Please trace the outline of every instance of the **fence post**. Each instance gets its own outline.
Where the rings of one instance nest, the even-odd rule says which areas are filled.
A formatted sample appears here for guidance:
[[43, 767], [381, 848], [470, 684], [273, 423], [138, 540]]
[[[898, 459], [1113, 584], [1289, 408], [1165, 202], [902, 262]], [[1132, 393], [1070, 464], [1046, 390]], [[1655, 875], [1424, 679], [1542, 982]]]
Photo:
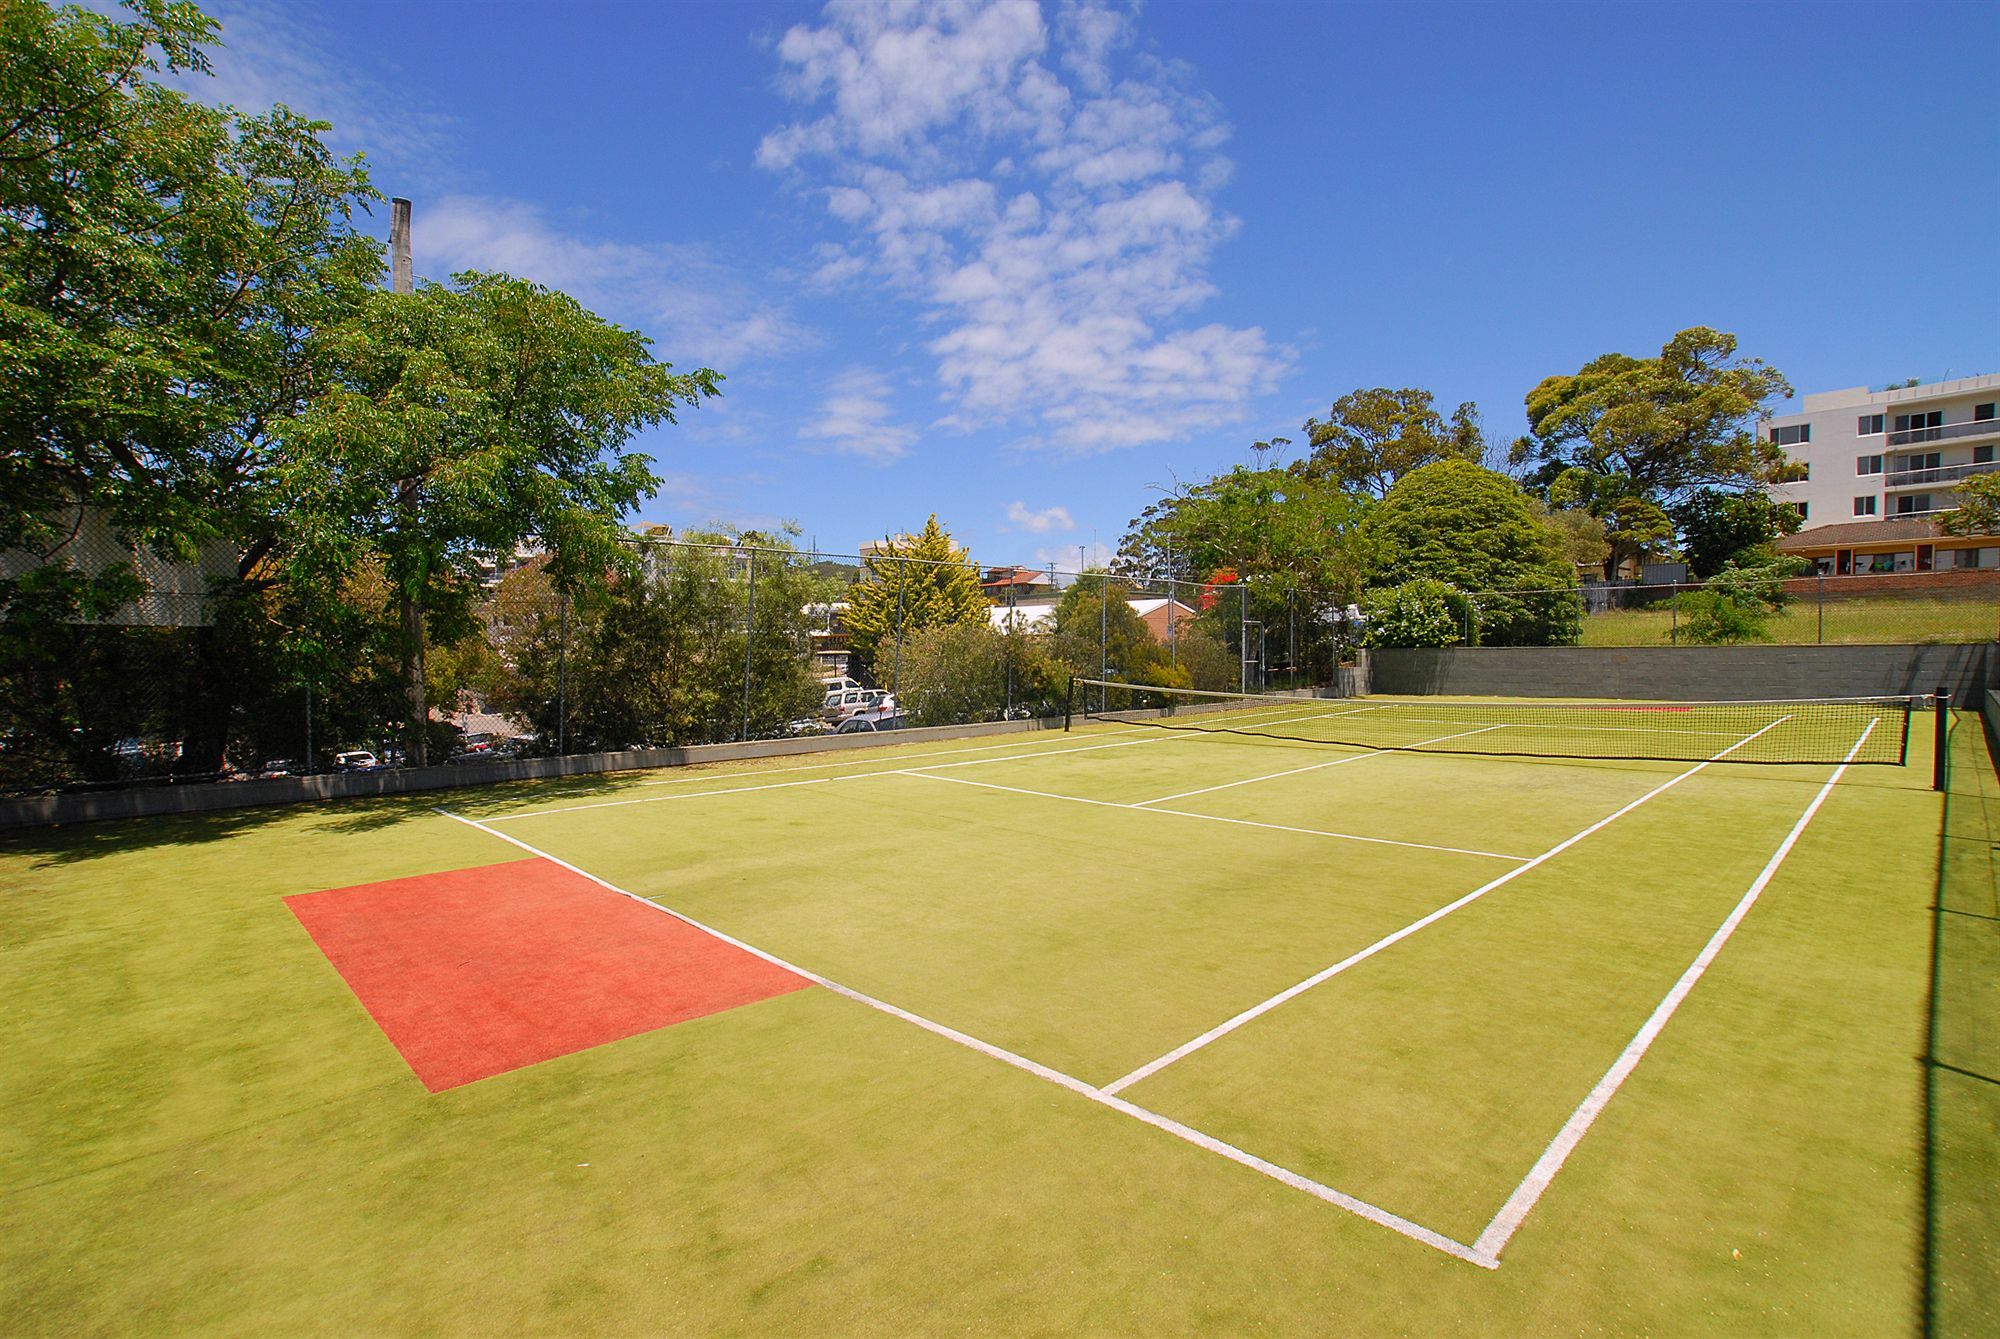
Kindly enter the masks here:
[[566, 680], [567, 630], [569, 598], [565, 587], [559, 590], [558, 700], [557, 729], [557, 755], [566, 755]]
[[904, 635], [905, 589], [907, 578], [907, 560], [897, 556], [897, 623], [892, 675], [891, 694], [900, 692], [900, 658]]
[[1951, 700], [1950, 690], [1942, 685], [1937, 688], [1933, 698], [1934, 718], [1934, 747], [1933, 790], [1941, 792], [1947, 788], [1948, 761], [1949, 719]]
[[738, 741], [748, 741], [751, 711], [752, 658], [754, 646], [755, 609], [756, 551], [753, 547], [749, 553], [746, 604], [746, 640], [744, 662], [742, 694], [742, 722]]
[[1670, 644], [1677, 645], [1678, 637], [1678, 602], [1679, 584], [1675, 583], [1670, 589]]
[[1824, 646], [1824, 615], [1825, 611], [1824, 588], [1824, 573], [1816, 571], [1816, 602], [1817, 624], [1816, 643]]
[[1247, 638], [1247, 586], [1243, 583], [1240, 569], [1238, 574], [1239, 604], [1239, 691], [1247, 694], [1249, 690], [1248, 679], [1249, 650]]
[[1014, 669], [1015, 639], [1018, 631], [1016, 622], [1017, 588], [1011, 577], [1008, 586], [1007, 614], [1003, 642], [1005, 658], [1005, 711], [1003, 719], [1011, 720], [1014, 716]]
[[[1101, 573], [1100, 582], [1100, 673], [1098, 677], [1101, 681], [1108, 680], [1108, 607], [1111, 596], [1108, 567]], [[1100, 712], [1109, 705], [1106, 699], [1107, 689], [1099, 686]]]
[[[1170, 667], [1177, 669], [1178, 663], [1177, 656], [1176, 583], [1170, 564], [1168, 580], [1168, 604], [1167, 608], [1170, 656]], [[1171, 555], [1168, 561], [1171, 565]]]
[[305, 689], [305, 753], [303, 761], [308, 775], [316, 773], [312, 704], [313, 700], [312, 687], [309, 679]]

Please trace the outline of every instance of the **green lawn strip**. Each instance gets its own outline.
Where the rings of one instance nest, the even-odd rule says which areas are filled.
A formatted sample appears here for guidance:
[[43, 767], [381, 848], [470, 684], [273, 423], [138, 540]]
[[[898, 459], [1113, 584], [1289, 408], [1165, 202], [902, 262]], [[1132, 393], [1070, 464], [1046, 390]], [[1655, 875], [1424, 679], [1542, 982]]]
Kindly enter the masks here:
[[[279, 811], [249, 825], [229, 818], [154, 821], [10, 838], [0, 861], [0, 1049], [8, 1057], [0, 1083], [0, 1184], [18, 1185], [117, 1161], [351, 1092], [407, 1070], [280, 899], [285, 894], [512, 859], [516, 853], [472, 830], [422, 811], [346, 806]], [[229, 835], [209, 841], [200, 835], [211, 823]], [[374, 826], [386, 813], [405, 815], [391, 827]]]
[[805, 991], [429, 1097], [413, 1079], [0, 1199], [0, 1327], [11, 1333], [783, 1334], [1304, 1332], [1338, 1316], [1377, 1334], [1403, 1329], [1414, 1300], [1440, 1287], [1480, 1291], [1489, 1277], [1036, 1079], [823, 991]]
[[679, 807], [671, 820], [639, 808], [584, 811], [510, 823], [504, 831], [813, 971], [1087, 1080], [1106, 1082], [1198, 1030], [1422, 914], [1505, 866], [1492, 860], [1356, 843], [1019, 795], [908, 777], [730, 798], [728, 813]]
[[1947, 1339], [2000, 1332], [2000, 1112], [2000, 866], [1994, 842], [2000, 841], [2000, 788], [1978, 715], [1967, 713], [1958, 718], [1935, 928], [1934, 1024], [1931, 1042], [1931, 1236], [1929, 1259], [1933, 1333]]
[[[1880, 596], [1826, 601], [1823, 625], [1817, 605], [1811, 597], [1796, 599], [1768, 620], [1769, 640], [1782, 644], [1878, 644], [1987, 641], [1993, 639], [2000, 616], [2000, 603], [1988, 598], [1945, 599]], [[1648, 607], [1587, 613], [1582, 622], [1583, 646], [1636, 646], [1668, 643], [1677, 623], [1672, 608], [1664, 601]]]
[[[1627, 1266], [1697, 1281], [1745, 1331], [1786, 1333], [1785, 1307], [1835, 1332], [1881, 1333], [1884, 1317], [1907, 1325], [1914, 1232], [1912, 1030], [1920, 1024], [1922, 908], [1930, 891], [1925, 832], [1935, 827], [1935, 800], [1909, 788], [1838, 793], [1510, 1249], [1503, 1268], [1556, 1269], [1588, 1236], [1606, 1235]], [[1782, 803], [1757, 803], [1751, 781], [1697, 780], [1603, 833], [1569, 865], [1554, 863], [1129, 1091], [1128, 1096], [1467, 1241], [1493, 1213], [1739, 897], [1812, 793], [1786, 784]], [[1756, 1281], [1730, 1288], [1731, 1249], [1767, 1251]]]

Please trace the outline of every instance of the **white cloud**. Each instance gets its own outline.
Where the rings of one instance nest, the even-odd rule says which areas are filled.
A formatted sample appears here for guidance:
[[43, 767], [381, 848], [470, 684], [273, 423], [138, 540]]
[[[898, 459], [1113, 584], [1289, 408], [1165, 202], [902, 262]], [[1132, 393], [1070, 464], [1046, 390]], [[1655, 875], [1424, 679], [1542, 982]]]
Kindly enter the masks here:
[[1060, 584], [1067, 584], [1069, 578], [1079, 571], [1090, 568], [1107, 568], [1115, 556], [1115, 550], [1108, 543], [1093, 541], [1087, 544], [1035, 549], [1033, 556], [1037, 563], [1052, 570]]
[[1009, 504], [1006, 515], [1012, 528], [1035, 533], [1045, 533], [1074, 530], [1076, 524], [1067, 509], [1061, 506], [1054, 506], [1038, 511], [1028, 508], [1024, 502], [1016, 501]]
[[896, 422], [889, 402], [893, 391], [887, 377], [866, 368], [853, 368], [833, 380], [817, 418], [799, 429], [801, 439], [825, 442], [830, 450], [881, 464], [886, 464], [902, 457], [918, 438], [914, 429]]
[[351, 62], [335, 54], [324, 41], [323, 28], [303, 16], [309, 12], [288, 4], [226, 1], [202, 6], [221, 23], [220, 43], [210, 49], [212, 75], [174, 75], [169, 82], [205, 102], [233, 105], [253, 115], [280, 103], [303, 115], [331, 123], [328, 142], [343, 152], [366, 151], [372, 162], [432, 170], [446, 155], [455, 122], [403, 88], [355, 72]]
[[831, 0], [817, 26], [795, 26], [779, 44], [783, 87], [816, 114], [767, 135], [758, 161], [795, 175], [853, 235], [848, 245], [825, 249], [817, 277], [825, 284], [849, 283], [870, 271], [921, 304], [938, 333], [928, 343], [947, 408], [939, 425], [959, 430], [999, 423], [1025, 424], [1030, 443], [1085, 453], [1172, 439], [1245, 418], [1253, 398], [1272, 390], [1291, 358], [1257, 327], [1187, 326], [1185, 317], [1215, 293], [1205, 271], [1213, 250], [1237, 228], [1210, 199], [1230, 169], [1218, 151], [1227, 133], [1209, 99], [1189, 87], [1185, 72], [1135, 51], [1130, 16], [1094, 0], [1064, 4], [1052, 34], [1031, 0], [914, 0], [891, 6]]
[[638, 244], [583, 236], [554, 227], [537, 207], [516, 200], [452, 196], [415, 212], [413, 229], [418, 271], [436, 276], [462, 269], [499, 270], [562, 290], [600, 313], [644, 331], [656, 341], [656, 355], [683, 368], [704, 364], [721, 370], [800, 347], [808, 338], [781, 307], [754, 294], [742, 276], [703, 247], [661, 242]]

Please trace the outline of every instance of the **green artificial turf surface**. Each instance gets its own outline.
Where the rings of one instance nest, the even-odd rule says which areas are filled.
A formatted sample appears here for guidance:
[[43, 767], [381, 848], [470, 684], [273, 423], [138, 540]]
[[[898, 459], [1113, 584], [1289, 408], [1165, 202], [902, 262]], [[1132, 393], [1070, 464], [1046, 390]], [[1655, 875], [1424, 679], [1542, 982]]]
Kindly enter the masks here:
[[[1099, 1086], [1512, 868], [1686, 770], [1688, 765], [1379, 755], [1323, 768], [1341, 749], [1139, 730], [903, 747], [811, 760], [10, 835], [0, 842], [0, 1330], [9, 1333], [886, 1333], [1913, 1334], [1923, 1314], [1930, 1243], [1961, 1263], [1944, 1293], [1967, 1316], [1991, 1265], [1991, 1212], [1964, 1182], [1992, 1171], [1993, 1107], [1955, 1097], [1927, 1113], [1924, 1063], [1940, 813], [1921, 719], [1908, 768], [1854, 768], [1491, 1271], [1451, 1257], [1063, 1088], [825, 989], [805, 990], [429, 1095], [282, 904], [284, 895], [518, 858], [521, 850], [431, 809], [436, 802], [820, 974]], [[1121, 1096], [1465, 1242], [1475, 1236], [1752, 881], [1833, 768], [1714, 765], [1515, 880], [1127, 1090]], [[1991, 1034], [1960, 1024], [1959, 1070], [1990, 1073]], [[1958, 733], [1961, 777], [1990, 766], [1972, 720]], [[1950, 989], [1977, 994], [1980, 946], [1966, 946]], [[1155, 813], [1137, 801], [1237, 781]]]

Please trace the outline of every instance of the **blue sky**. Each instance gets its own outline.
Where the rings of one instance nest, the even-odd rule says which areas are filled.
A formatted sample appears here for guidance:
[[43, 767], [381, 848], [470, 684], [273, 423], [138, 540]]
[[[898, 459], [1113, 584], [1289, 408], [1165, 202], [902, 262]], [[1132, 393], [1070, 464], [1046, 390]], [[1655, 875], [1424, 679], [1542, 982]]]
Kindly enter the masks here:
[[279, 101], [334, 122], [337, 147], [366, 151], [381, 190], [414, 199], [417, 272], [499, 268], [566, 289], [609, 318], [647, 331], [664, 360], [726, 373], [725, 397], [644, 439], [666, 484], [641, 515], [673, 524], [797, 522], [822, 549], [843, 550], [938, 514], [983, 562], [1060, 560], [1073, 567], [1078, 545], [1111, 545], [1157, 484], [1196, 479], [1249, 457], [1249, 442], [1288, 435], [1354, 387], [1423, 385], [1447, 408], [1472, 398], [1497, 443], [1521, 432], [1523, 393], [1609, 349], [1644, 355], [1694, 323], [1727, 329], [1804, 391], [2000, 370], [2000, 109], [1990, 91], [2000, 5], [1065, 4], [1056, 2], [494, 4], [217, 0], [226, 44], [202, 95], [254, 108]]

